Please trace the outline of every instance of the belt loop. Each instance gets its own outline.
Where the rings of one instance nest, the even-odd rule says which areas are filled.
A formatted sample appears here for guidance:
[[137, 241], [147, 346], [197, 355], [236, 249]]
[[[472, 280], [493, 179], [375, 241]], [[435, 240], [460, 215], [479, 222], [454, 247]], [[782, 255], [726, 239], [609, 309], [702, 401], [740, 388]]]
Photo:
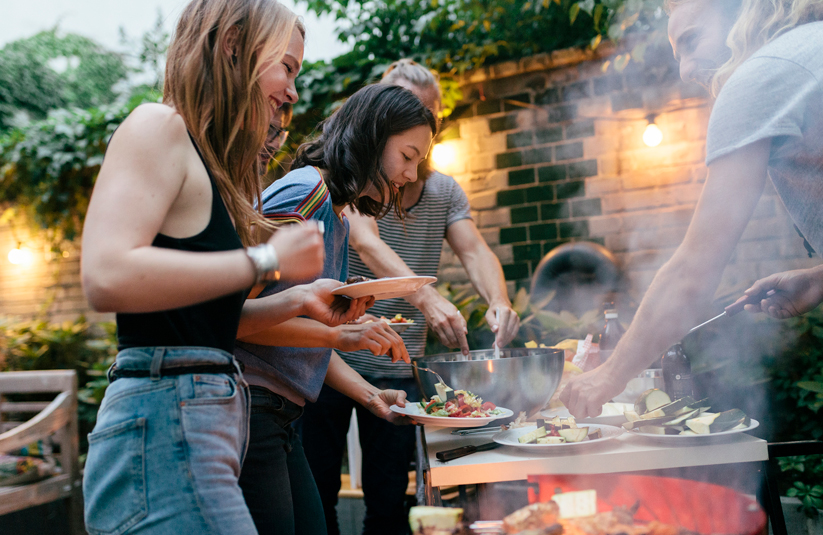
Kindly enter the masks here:
[[115, 376], [113, 379], [113, 375], [115, 372], [116, 363], [113, 363], [108, 369], [106, 373], [107, 379], [110, 385], [115, 379], [117, 378]]
[[237, 382], [240, 386], [244, 388], [248, 387], [248, 384], [245, 379], [243, 375], [242, 371], [244, 367], [241, 362], [232, 356], [231, 363], [236, 370], [237, 378]]
[[162, 364], [166, 349], [165, 347], [155, 347], [154, 352], [150, 367], [150, 377], [152, 381], [156, 381], [160, 380], [161, 376], [161, 370]]

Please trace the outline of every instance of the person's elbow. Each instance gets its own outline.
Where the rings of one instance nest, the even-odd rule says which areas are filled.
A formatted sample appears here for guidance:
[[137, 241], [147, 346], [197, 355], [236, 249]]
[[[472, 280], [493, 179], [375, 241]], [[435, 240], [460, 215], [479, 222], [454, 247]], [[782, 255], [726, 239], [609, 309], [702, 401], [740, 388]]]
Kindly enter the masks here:
[[83, 265], [81, 271], [81, 277], [83, 290], [87, 300], [92, 309], [98, 312], [117, 312], [121, 310], [123, 290], [123, 284], [118, 281], [114, 274], [114, 270], [104, 269], [97, 267]]

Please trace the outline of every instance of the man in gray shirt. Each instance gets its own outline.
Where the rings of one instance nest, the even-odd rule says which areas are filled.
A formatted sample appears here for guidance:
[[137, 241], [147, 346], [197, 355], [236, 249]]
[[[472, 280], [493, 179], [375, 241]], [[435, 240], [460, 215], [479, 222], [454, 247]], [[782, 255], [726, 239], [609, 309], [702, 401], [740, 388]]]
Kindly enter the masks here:
[[[608, 361], [591, 371], [572, 379], [560, 396], [575, 417], [598, 416], [604, 403], [623, 390], [627, 382], [703, 319], [727, 263], [758, 202], [769, 176], [795, 223], [818, 253], [823, 251], [823, 21], [823, 0], [804, 2], [775, 2], [764, 0], [669, 0], [669, 35], [684, 81], [710, 86], [717, 97], [710, 119], [707, 141], [708, 178], [683, 243], [655, 277], [632, 324]], [[769, 280], [776, 286], [757, 283], [742, 300], [753, 301], [748, 309], [772, 311], [778, 316], [778, 300], [795, 300], [794, 312], [806, 310], [819, 293], [809, 289], [808, 277], [821, 275], [818, 269], [812, 274], [787, 278], [784, 273]], [[772, 289], [772, 295], [762, 301], [754, 297], [761, 291]]]

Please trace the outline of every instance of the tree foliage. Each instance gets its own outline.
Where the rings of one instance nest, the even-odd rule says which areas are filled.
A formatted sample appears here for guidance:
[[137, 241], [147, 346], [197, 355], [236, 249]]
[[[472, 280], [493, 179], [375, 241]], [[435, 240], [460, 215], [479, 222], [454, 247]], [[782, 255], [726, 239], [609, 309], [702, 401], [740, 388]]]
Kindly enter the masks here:
[[44, 119], [49, 110], [59, 108], [89, 108], [112, 103], [116, 96], [114, 86], [126, 78], [127, 68], [119, 54], [109, 51], [90, 39], [74, 34], [59, 36], [56, 30], [52, 29], [8, 44], [0, 52], [0, 133], [13, 125], [17, 116], [18, 122], [28, 119]]

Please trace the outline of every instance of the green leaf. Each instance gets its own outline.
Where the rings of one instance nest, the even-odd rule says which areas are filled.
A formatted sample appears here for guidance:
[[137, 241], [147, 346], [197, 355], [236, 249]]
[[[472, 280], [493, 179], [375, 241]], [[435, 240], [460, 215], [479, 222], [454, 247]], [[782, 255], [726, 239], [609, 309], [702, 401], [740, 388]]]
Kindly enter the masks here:
[[799, 388], [817, 393], [823, 393], [823, 382], [803, 381], [796, 383]]
[[580, 10], [580, 4], [578, 3], [574, 3], [571, 7], [569, 11], [570, 24], [573, 26], [579, 14]]

